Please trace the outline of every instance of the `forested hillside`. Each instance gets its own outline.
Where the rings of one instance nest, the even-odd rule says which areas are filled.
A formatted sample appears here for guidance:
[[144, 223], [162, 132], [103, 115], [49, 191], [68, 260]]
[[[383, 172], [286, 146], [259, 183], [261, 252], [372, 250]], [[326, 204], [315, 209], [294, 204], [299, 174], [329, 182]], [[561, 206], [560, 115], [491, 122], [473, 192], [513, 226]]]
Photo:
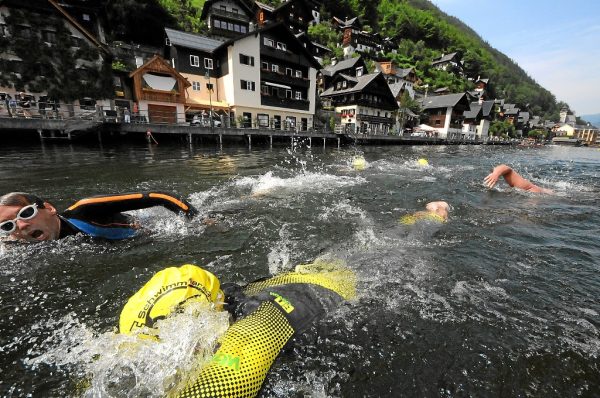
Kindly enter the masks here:
[[[451, 73], [436, 70], [430, 67], [431, 60], [445, 53], [460, 51], [463, 55], [467, 76], [473, 78], [490, 78], [490, 92], [488, 96], [492, 98], [501, 98], [548, 120], [557, 120], [559, 109], [567, 104], [556, 102], [555, 96], [539, 85], [511, 59], [488, 44], [475, 32], [456, 18], [448, 16], [427, 0], [323, 0], [322, 15], [322, 24], [311, 29], [311, 36], [334, 49], [341, 40], [330, 25], [331, 17], [348, 18], [358, 16], [365, 29], [381, 33], [383, 37], [392, 37], [398, 45], [397, 54], [386, 54], [402, 67], [414, 66], [419, 77], [431, 89], [447, 87], [456, 92], [472, 88], [472, 83]], [[106, 2], [107, 15], [114, 38], [158, 44], [162, 41], [162, 26], [170, 26], [189, 31], [202, 32], [205, 24], [199, 18], [204, 0], [122, 0]], [[277, 0], [263, 2], [277, 5]]]

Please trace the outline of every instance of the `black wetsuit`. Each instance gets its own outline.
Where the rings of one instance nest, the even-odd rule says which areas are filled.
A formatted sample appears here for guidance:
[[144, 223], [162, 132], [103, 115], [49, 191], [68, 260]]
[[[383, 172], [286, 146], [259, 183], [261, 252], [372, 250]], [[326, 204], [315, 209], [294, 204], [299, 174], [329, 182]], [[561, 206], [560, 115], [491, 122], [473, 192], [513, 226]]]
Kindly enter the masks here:
[[157, 206], [162, 206], [176, 213], [181, 213], [190, 218], [197, 214], [197, 210], [185, 200], [166, 192], [139, 192], [123, 194], [95, 196], [79, 200], [71, 206], [59, 216], [61, 224], [59, 238], [81, 233], [89, 236], [113, 240], [127, 239], [136, 235], [139, 231], [139, 227], [133, 217], [122, 212], [142, 209]]

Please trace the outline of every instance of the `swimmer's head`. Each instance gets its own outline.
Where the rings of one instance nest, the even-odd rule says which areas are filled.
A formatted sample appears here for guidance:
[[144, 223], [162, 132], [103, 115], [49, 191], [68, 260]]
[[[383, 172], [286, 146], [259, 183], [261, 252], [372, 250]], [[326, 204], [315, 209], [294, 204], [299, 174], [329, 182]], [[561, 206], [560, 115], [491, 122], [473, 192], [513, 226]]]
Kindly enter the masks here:
[[169, 267], [157, 273], [136, 293], [128, 300], [121, 313], [119, 323], [119, 332], [125, 334], [129, 334], [139, 329], [146, 328], [150, 331], [147, 335], [153, 335], [156, 331], [156, 322], [167, 317], [180, 309], [185, 305], [192, 302], [202, 302], [212, 306], [216, 309], [221, 309], [224, 299], [224, 295], [220, 288], [219, 280], [211, 273], [191, 264], [186, 264], [180, 267]]
[[22, 192], [13, 192], [3, 195], [0, 199], [0, 233], [4, 236], [8, 235], [15, 239], [31, 242], [35, 242], [58, 239], [60, 232], [60, 221], [56, 208], [51, 204], [34, 195]]
[[419, 221], [433, 221], [442, 223], [447, 221], [448, 215], [450, 208], [447, 202], [441, 201], [428, 202], [425, 207], [427, 211], [419, 211], [412, 214], [403, 216], [400, 220], [400, 223], [407, 225], [412, 225]]
[[364, 169], [366, 166], [366, 161], [364, 157], [362, 156], [355, 156], [353, 160], [352, 165], [355, 170], [364, 170]]

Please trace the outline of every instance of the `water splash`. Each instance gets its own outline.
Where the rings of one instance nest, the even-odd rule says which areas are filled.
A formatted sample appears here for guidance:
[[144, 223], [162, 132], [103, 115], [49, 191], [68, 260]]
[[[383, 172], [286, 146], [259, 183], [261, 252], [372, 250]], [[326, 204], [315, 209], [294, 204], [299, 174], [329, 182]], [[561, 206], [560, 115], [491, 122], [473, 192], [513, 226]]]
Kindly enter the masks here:
[[48, 328], [53, 331], [52, 335], [37, 348], [30, 350], [29, 357], [24, 360], [25, 365], [35, 370], [38, 366], [47, 365], [81, 379], [77, 384], [85, 391], [79, 391], [84, 397], [160, 397], [185, 385], [212, 356], [218, 340], [225, 332], [229, 325], [229, 316], [227, 312], [215, 312], [197, 303], [186, 307], [185, 311], [158, 322], [160, 341], [119, 334], [112, 332], [98, 333], [79, 321], [74, 314], [70, 314], [57, 321], [49, 321]]

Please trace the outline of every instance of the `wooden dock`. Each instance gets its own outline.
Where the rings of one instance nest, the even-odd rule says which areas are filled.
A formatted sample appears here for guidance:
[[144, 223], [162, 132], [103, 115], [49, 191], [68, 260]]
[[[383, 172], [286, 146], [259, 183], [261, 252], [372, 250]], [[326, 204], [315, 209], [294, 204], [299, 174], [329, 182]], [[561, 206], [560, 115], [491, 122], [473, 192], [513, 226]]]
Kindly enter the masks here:
[[489, 141], [456, 139], [452, 140], [429, 137], [412, 137], [389, 135], [337, 134], [328, 132], [283, 130], [263, 128], [242, 128], [202, 127], [178, 124], [146, 123], [124, 123], [87, 119], [76, 119], [10, 118], [0, 118], [0, 138], [18, 141], [22, 138], [36, 136], [41, 140], [100, 140], [107, 136], [116, 137], [128, 136], [146, 140], [155, 139], [160, 141], [160, 137], [184, 137], [189, 143], [193, 143], [196, 137], [208, 138], [221, 145], [228, 140], [245, 141], [248, 145], [252, 145], [253, 136], [257, 141], [263, 142], [267, 141], [271, 145], [275, 142], [293, 142], [297, 140], [305, 140], [309, 146], [316, 145], [334, 145], [338, 147], [349, 144], [360, 145], [462, 145], [466, 144], [477, 145], [481, 144], [508, 145], [512, 143], [504, 141]]

